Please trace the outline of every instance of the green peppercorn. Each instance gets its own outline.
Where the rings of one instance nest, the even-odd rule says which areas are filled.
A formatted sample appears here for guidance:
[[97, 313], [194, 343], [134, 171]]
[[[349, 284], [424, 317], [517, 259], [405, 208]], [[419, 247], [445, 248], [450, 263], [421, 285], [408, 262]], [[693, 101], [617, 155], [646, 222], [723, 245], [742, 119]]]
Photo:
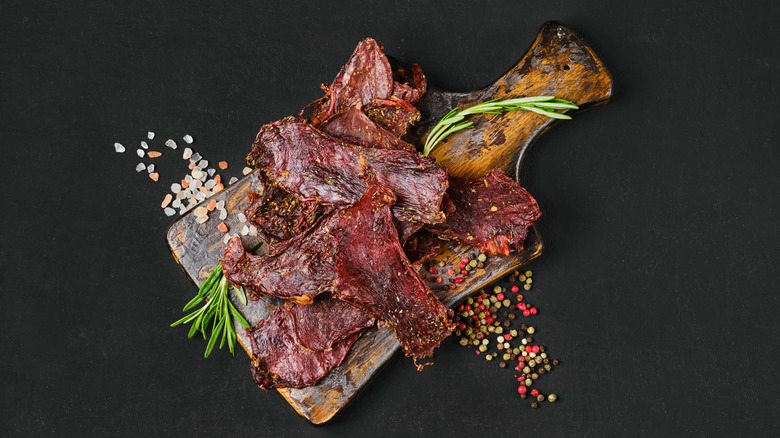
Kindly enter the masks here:
[[487, 329], [490, 333], [494, 333], [495, 331], [495, 327], [491, 325], [487, 327]]
[[511, 354], [505, 353], [502, 357], [502, 359], [506, 361], [506, 360], [510, 360], [511, 358]]
[[481, 319], [479, 320], [480, 324], [485, 325], [486, 323], [486, 319]]
[[525, 284], [523, 287], [524, 290], [529, 291], [531, 290], [531, 285], [529, 284]]
[[533, 382], [532, 379], [528, 378], [525, 381], [525, 385], [527, 386], [531, 386]]
[[470, 335], [474, 332], [473, 331], [471, 327], [467, 327], [466, 331], [465, 332], [466, 335]]
[[501, 303], [502, 303], [504, 307], [510, 307], [511, 303], [512, 302], [508, 299], [504, 299]]
[[529, 270], [525, 272], [525, 276], [527, 277], [531, 277], [533, 273], [531, 272], [533, 271]]
[[503, 327], [502, 327], [499, 326], [494, 329], [496, 334], [502, 334], [503, 332]]
[[480, 253], [477, 257], [477, 260], [480, 262], [484, 262], [486, 259], [487, 258], [485, 254], [484, 253]]
[[474, 303], [474, 299], [471, 297], [470, 296], [467, 300], [467, 304], [471, 305], [472, 304]]
[[484, 352], [487, 351], [487, 346], [485, 345], [480, 345], [478, 348], [480, 352]]
[[531, 278], [527, 278], [524, 283], [529, 285], [533, 283], [533, 280]]
[[513, 354], [515, 355], [519, 355], [520, 353], [521, 352], [519, 347], [517, 347], [513, 349]]
[[543, 370], [544, 368], [547, 372], [551, 371], [551, 367], [552, 368], [549, 364], [545, 364]]
[[546, 353], [542, 353], [541, 352], [540, 357], [544, 359], [547, 358], [547, 354]]
[[501, 301], [496, 301], [494, 305], [496, 309], [498, 309], [502, 307], [502, 305]]
[[555, 394], [550, 394], [547, 399], [548, 399], [549, 402], [553, 403], [557, 401], [557, 395]]
[[473, 341], [472, 339], [472, 344], [475, 345], [475, 346], [480, 344], [480, 341], [478, 339], [474, 339]]
[[497, 293], [501, 293], [502, 289], [501, 290], [501, 286], [496, 285], [493, 289], [493, 292], [497, 294]]
[[536, 373], [532, 373], [531, 376], [532, 379], [535, 380], [539, 378], [539, 375]]
[[476, 260], [471, 260], [468, 265], [469, 266], [472, 268], [473, 268], [477, 267], [478, 261]]
[[498, 299], [494, 296], [490, 296], [489, 299], [491, 303], [495, 303], [497, 300]]
[[524, 275], [519, 275], [521, 276], [517, 277], [517, 280], [521, 281], [519, 282], [524, 282], [526, 280], [526, 276]]
[[524, 374], [529, 374], [531, 371], [530, 367], [526, 366], [522, 370]]
[[516, 329], [514, 329], [510, 331], [510, 335], [513, 337], [517, 337], [518, 335], [518, 333]]
[[459, 342], [461, 346], [467, 346], [468, 344], [468, 339], [464, 338], [461, 338]]
[[529, 334], [534, 334], [535, 332], [535, 328], [531, 326], [526, 329], [526, 332]]
[[457, 336], [461, 336], [462, 335], [461, 330], [460, 331], [459, 329], [455, 331], [455, 335]]
[[439, 261], [438, 264], [439, 267], [443, 267], [445, 266], [445, 262], [443, 261]]
[[480, 320], [485, 319], [486, 316], [484, 312], [479, 312], [478, 317]]

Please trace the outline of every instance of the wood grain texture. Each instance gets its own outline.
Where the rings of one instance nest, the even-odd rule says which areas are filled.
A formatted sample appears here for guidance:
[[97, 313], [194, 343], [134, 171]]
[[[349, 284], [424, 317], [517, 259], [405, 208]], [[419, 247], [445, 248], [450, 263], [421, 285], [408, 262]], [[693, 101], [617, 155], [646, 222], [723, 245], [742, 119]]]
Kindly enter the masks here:
[[[431, 89], [420, 104], [423, 118], [412, 133], [421, 145], [430, 127], [454, 106], [464, 107], [487, 100], [536, 95], [553, 95], [573, 101], [583, 110], [607, 103], [612, 93], [612, 78], [592, 50], [572, 30], [551, 21], [543, 26], [530, 50], [512, 69], [488, 87], [469, 93], [454, 93]], [[477, 177], [494, 168], [504, 169], [510, 175], [516, 173], [526, 151], [536, 138], [556, 122], [532, 113], [518, 111], [500, 115], [476, 116], [474, 129], [456, 133], [438, 145], [432, 154], [456, 176]], [[317, 385], [302, 389], [284, 389], [278, 390], [298, 413], [316, 425], [327, 422], [353, 398], [400, 348], [391, 330], [375, 327], [366, 331], [354, 345], [340, 366], [333, 369]], [[196, 285], [201, 284], [216, 265], [224, 247], [224, 235], [216, 227], [219, 221], [213, 219], [198, 225], [192, 210], [172, 223], [167, 232], [168, 245], [177, 263]], [[454, 290], [434, 281], [433, 276], [424, 270], [421, 274], [436, 295], [449, 307], [453, 307], [480, 288], [540, 255], [544, 245], [536, 227], [531, 227], [524, 250], [509, 256], [490, 256], [482, 269], [478, 269]], [[225, 201], [228, 212], [242, 212], [248, 203], [247, 193], [260, 190], [255, 171], [213, 197]], [[270, 296], [241, 307], [235, 297], [230, 298], [253, 326], [283, 302]], [[478, 253], [472, 248], [449, 241], [433, 259], [454, 266], [466, 252]], [[249, 341], [243, 329], [236, 325], [239, 341], [251, 357]], [[230, 214], [225, 222], [232, 233], [241, 229], [235, 214]], [[258, 241], [243, 236], [245, 246], [250, 247]]]

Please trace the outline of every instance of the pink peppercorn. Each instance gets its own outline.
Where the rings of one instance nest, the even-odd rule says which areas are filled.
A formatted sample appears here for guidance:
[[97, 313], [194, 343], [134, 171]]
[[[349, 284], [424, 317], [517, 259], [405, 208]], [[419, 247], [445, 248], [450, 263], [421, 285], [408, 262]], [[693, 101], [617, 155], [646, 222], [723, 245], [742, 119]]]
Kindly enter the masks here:
[[451, 268], [447, 270], [447, 274], [451, 276], [454, 276], [455, 275], [455, 271]]
[[530, 309], [529, 310], [532, 315], [536, 315], [537, 313], [537, 309], [534, 307], [533, 307]]
[[441, 283], [443, 281], [441, 276], [437, 276], [435, 280], [437, 283]]
[[466, 263], [461, 262], [459, 265], [460, 270], [461, 269], [464, 269], [466, 265]]
[[523, 310], [523, 316], [528, 317], [531, 315], [530, 311], [526, 310]]
[[[518, 392], [521, 394], [525, 394], [527, 391], [527, 387], [522, 385], [518, 387]], [[533, 395], [533, 390], [532, 393]]]
[[456, 288], [457, 287], [453, 284], [450, 284], [449, 286], [449, 290], [450, 288], [451, 290]]
[[470, 259], [468, 257], [464, 257], [461, 259], [461, 263], [465, 264], [470, 262]]
[[437, 274], [437, 272], [436, 268], [432, 267], [429, 270], [429, 272], [433, 274]]
[[466, 275], [468, 274], [468, 270], [467, 272], [464, 268], [462, 271], [461, 269], [461, 275], [465, 276]]
[[503, 293], [500, 293], [496, 295], [497, 300], [502, 301], [504, 300], [504, 296]]
[[514, 294], [515, 293], [519, 292], [519, 287], [517, 285], [513, 285], [511, 288], [511, 290]]
[[464, 280], [463, 279], [462, 277], [458, 277], [455, 279], [455, 283], [460, 283]]
[[532, 391], [531, 389], [531, 395], [535, 397], [538, 396], [539, 392], [537, 389], [533, 389]]

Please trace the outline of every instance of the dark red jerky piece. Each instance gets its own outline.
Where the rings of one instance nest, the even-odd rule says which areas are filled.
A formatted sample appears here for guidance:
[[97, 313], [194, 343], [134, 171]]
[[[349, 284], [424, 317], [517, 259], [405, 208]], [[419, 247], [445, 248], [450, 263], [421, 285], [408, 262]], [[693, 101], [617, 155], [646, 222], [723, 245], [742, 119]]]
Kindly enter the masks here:
[[439, 208], [448, 184], [447, 172], [432, 159], [419, 154], [405, 151], [365, 148], [344, 142], [318, 130], [299, 117], [290, 116], [262, 128], [247, 159], [250, 164], [260, 167], [279, 187], [305, 201], [315, 201], [341, 207], [353, 204], [365, 193], [366, 185], [364, 178], [370, 173], [374, 174], [379, 183], [391, 189], [398, 199], [392, 213], [400, 220], [427, 223], [439, 223], [445, 218]]
[[413, 222], [403, 221], [394, 218], [393, 222], [397, 230], [398, 236], [399, 241], [402, 246], [406, 243], [410, 236], [422, 228], [422, 224]]
[[331, 348], [335, 342], [345, 338], [351, 334], [374, 325], [375, 319], [359, 308], [334, 298], [325, 296], [317, 299], [310, 305], [293, 307], [295, 335], [301, 345], [311, 350], [326, 350]]
[[359, 106], [355, 106], [334, 115], [329, 118], [318, 127], [323, 131], [335, 137], [347, 142], [370, 148], [389, 149], [396, 149], [405, 150], [411, 152], [416, 152], [414, 146], [400, 139], [395, 133], [391, 132], [375, 123], [362, 112]]
[[249, 331], [253, 358], [252, 365], [252, 372], [255, 383], [266, 391], [273, 388], [302, 388], [316, 384], [329, 370], [341, 363], [352, 345], [364, 329], [373, 325], [374, 319], [362, 311], [347, 304], [331, 298], [324, 298], [305, 306], [297, 305], [286, 308], [279, 308], [266, 319], [261, 321]]
[[413, 268], [418, 271], [425, 262], [433, 258], [442, 247], [442, 241], [434, 234], [426, 230], [421, 230], [412, 234], [404, 246], [404, 251], [408, 258], [412, 263]]
[[413, 105], [415, 105], [424, 94], [427, 88], [427, 80], [422, 70], [418, 64], [412, 64], [412, 78], [413, 86], [407, 83], [406, 78], [400, 79], [396, 73], [396, 80], [394, 83], [393, 95], [403, 99]]
[[289, 239], [311, 228], [320, 216], [330, 210], [318, 202], [302, 201], [293, 195], [286, 192], [266, 179], [261, 171], [258, 175], [262, 189], [261, 193], [249, 192], [249, 199], [250, 203], [243, 212], [248, 220], [257, 227], [259, 236], [270, 244]]
[[391, 99], [374, 99], [370, 104], [366, 105], [363, 109], [368, 118], [380, 126], [400, 137], [405, 135], [411, 126], [419, 120], [421, 116], [419, 111], [414, 107], [404, 100], [392, 95]]
[[369, 103], [375, 98], [386, 99], [392, 95], [394, 86], [392, 71], [389, 61], [375, 40], [368, 38], [359, 43], [348, 61], [331, 84], [328, 91], [328, 105], [315, 106], [312, 110], [310, 117], [312, 124], [317, 126], [329, 117], [357, 104], [364, 105]]
[[[447, 196], [455, 207], [455, 211], [446, 213], [447, 219], [443, 224], [427, 225], [426, 228], [446, 238], [452, 238], [491, 254], [500, 254], [507, 255], [511, 252], [521, 250], [529, 227], [539, 218], [541, 214], [538, 204], [528, 192], [513, 180], [506, 176], [502, 170], [494, 169], [481, 178], [470, 180], [451, 177]], [[446, 201], [443, 206], [446, 212], [448, 208]]]
[[399, 243], [389, 207], [393, 200], [393, 192], [380, 185], [372, 184], [363, 198], [351, 208], [339, 212], [341, 226], [334, 233], [341, 246], [335, 258], [338, 271], [338, 277], [334, 295], [340, 299], [361, 308], [371, 315], [382, 320], [393, 328], [405, 354], [416, 359], [431, 356], [434, 350], [452, 331], [451, 313], [433, 294], [416, 271], [411, 266]]
[[230, 239], [221, 259], [224, 274], [231, 283], [244, 286], [250, 298], [256, 299], [261, 295], [270, 295], [290, 299], [302, 303], [310, 303], [314, 296], [331, 290], [336, 276], [335, 264], [333, 260], [337, 244], [327, 227], [318, 226], [285, 242], [278, 250], [278, 254], [270, 256], [249, 254], [244, 250], [240, 237], [236, 236]]

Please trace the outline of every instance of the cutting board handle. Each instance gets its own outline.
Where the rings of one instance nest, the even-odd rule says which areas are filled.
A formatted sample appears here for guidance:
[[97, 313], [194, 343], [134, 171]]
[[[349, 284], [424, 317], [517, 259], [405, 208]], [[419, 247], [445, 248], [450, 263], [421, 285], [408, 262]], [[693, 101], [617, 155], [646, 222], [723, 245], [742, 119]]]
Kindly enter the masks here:
[[[570, 110], [566, 114], [572, 114], [608, 103], [612, 94], [613, 82], [610, 74], [590, 46], [572, 30], [557, 22], [548, 22], [543, 25], [531, 47], [516, 65], [489, 86], [469, 93], [453, 93], [432, 89], [421, 104], [424, 119], [432, 120], [428, 125], [419, 127], [423, 130], [422, 142], [434, 123], [453, 107], [465, 108], [491, 99], [507, 99], [527, 96], [552, 95], [572, 101], [579, 106], [580, 110]], [[510, 175], [519, 175], [519, 169], [528, 149], [538, 137], [559, 121], [526, 111], [514, 111], [498, 115], [492, 114], [473, 116], [474, 128], [458, 132], [448, 137], [437, 146], [430, 155], [435, 158], [455, 176], [474, 178], [481, 176], [486, 168], [501, 168]]]

